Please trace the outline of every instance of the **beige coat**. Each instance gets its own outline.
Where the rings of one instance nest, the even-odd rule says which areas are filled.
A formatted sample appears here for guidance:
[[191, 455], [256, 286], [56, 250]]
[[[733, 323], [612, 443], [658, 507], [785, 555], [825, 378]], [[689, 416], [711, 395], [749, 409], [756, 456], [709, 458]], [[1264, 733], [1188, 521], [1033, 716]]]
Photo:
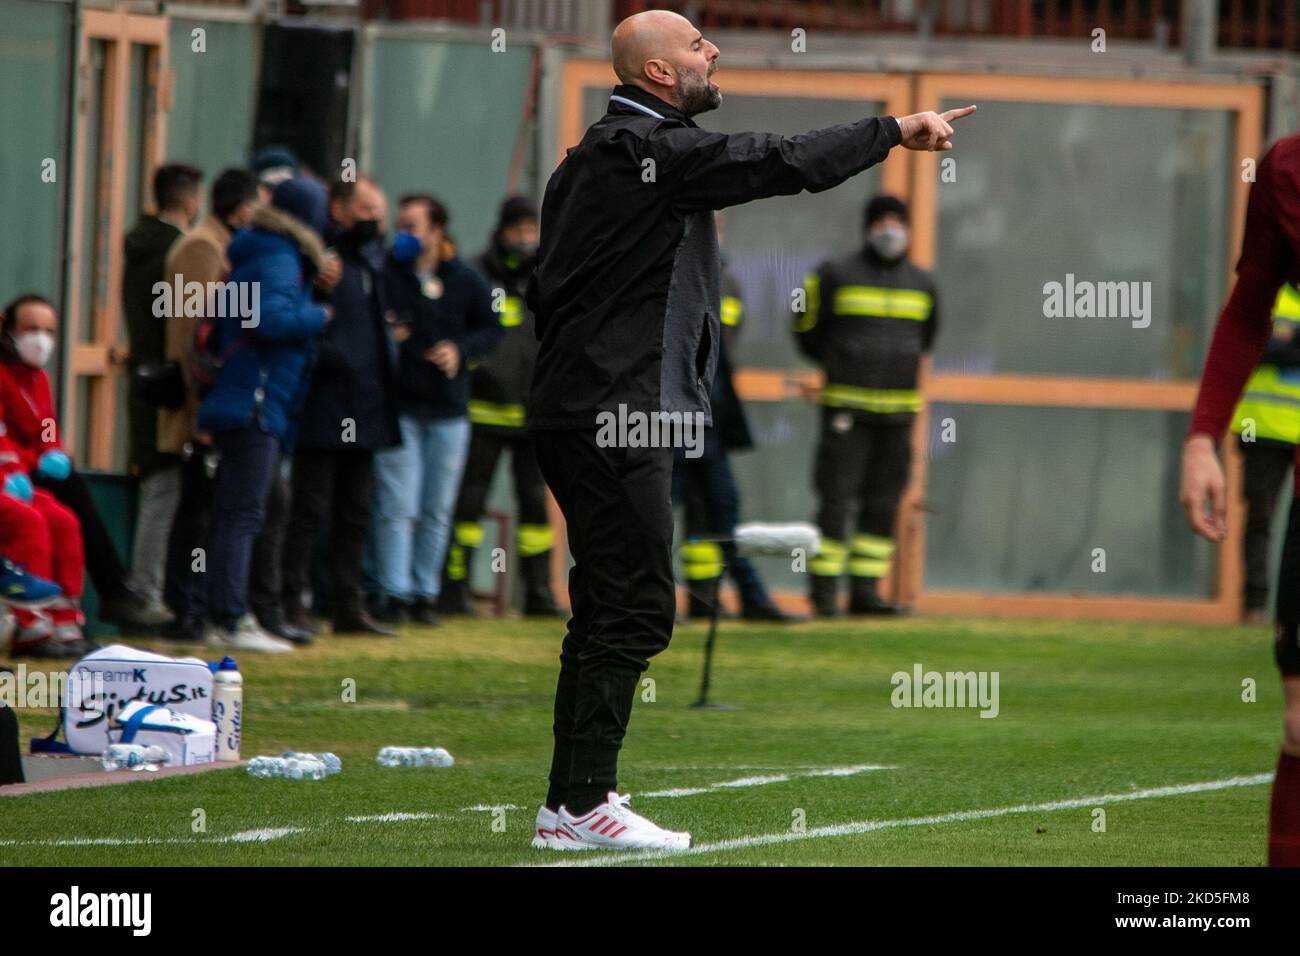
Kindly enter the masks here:
[[[164, 274], [165, 281], [172, 284], [179, 273], [182, 283], [195, 282], [203, 283], [224, 281], [231, 268], [225, 251], [233, 234], [215, 215], [209, 214], [190, 232], [176, 240], [168, 252]], [[197, 319], [180, 314], [168, 317], [166, 329], [166, 359], [179, 362], [186, 382], [187, 396], [185, 404], [177, 409], [159, 409], [157, 450], [166, 453], [181, 453], [185, 444], [191, 441], [195, 430], [199, 405], [198, 391], [191, 374], [190, 356]]]

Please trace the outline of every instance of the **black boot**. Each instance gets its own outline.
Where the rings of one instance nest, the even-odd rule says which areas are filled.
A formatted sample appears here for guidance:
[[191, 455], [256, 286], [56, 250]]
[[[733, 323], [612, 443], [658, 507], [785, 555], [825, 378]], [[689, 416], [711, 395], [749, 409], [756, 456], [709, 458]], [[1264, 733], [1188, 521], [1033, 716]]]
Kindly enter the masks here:
[[812, 575], [811, 580], [811, 586], [810, 599], [812, 604], [814, 617], [822, 618], [834, 618], [843, 615], [838, 603], [838, 593], [839, 577]]
[[457, 616], [477, 616], [469, 584], [469, 574], [472, 564], [474, 549], [457, 544], [453, 542], [449, 548], [443, 571], [441, 590], [438, 598], [436, 610], [440, 615]]
[[549, 584], [549, 567], [551, 552], [547, 551], [519, 559], [525, 588], [524, 615], [532, 617], [558, 617], [563, 613], [556, 604]]
[[887, 616], [895, 616], [903, 613], [900, 608], [885, 601], [878, 593], [878, 578], [854, 577], [851, 580], [851, 590], [850, 613], [854, 615]]

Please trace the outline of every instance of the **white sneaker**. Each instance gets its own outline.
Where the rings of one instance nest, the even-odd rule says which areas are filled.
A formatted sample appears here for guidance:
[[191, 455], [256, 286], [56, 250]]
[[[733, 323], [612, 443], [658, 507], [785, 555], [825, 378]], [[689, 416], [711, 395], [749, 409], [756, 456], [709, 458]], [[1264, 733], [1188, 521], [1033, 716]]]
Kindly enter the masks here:
[[244, 614], [232, 631], [214, 624], [209, 625], [205, 634], [205, 642], [208, 646], [216, 648], [269, 653], [285, 653], [293, 650], [293, 644], [268, 634], [259, 627], [251, 614]]
[[538, 809], [532, 846], [537, 849], [562, 849], [557, 843], [555, 833], [558, 822], [557, 814], [544, 805]]
[[559, 848], [581, 850], [621, 849], [684, 850], [694, 845], [689, 833], [665, 830], [630, 810], [630, 795], [620, 795], [610, 790], [605, 802], [579, 817], [572, 816], [565, 807], [560, 807], [554, 838]]

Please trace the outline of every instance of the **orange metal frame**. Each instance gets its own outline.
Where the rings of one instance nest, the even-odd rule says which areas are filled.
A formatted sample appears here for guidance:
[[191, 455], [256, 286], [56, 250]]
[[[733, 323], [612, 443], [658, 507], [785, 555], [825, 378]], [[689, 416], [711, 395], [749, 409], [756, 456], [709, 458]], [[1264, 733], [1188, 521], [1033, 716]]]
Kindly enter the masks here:
[[[896, 116], [938, 107], [943, 98], [958, 98], [963, 103], [1007, 101], [1226, 110], [1234, 115], [1234, 157], [1257, 156], [1261, 146], [1263, 91], [1256, 85], [1240, 83], [1195, 83], [1016, 76], [935, 74], [906, 77], [895, 74], [727, 69], [718, 75], [724, 92], [884, 101], [884, 111]], [[896, 570], [886, 586], [894, 597], [926, 613], [1162, 620], [1214, 623], [1234, 622], [1240, 611], [1242, 505], [1239, 459], [1231, 443], [1224, 444], [1230, 495], [1230, 538], [1219, 551], [1215, 596], [1205, 601], [1139, 596], [1048, 595], [926, 591], [923, 587], [925, 535], [923, 503], [926, 477], [924, 413], [917, 419], [914, 475], [900, 511]], [[930, 401], [971, 404], [1185, 411], [1194, 403], [1197, 383], [1014, 375], [925, 374], [922, 388]], [[915, 260], [928, 267], [934, 263], [937, 222], [938, 155], [913, 152], [884, 163], [881, 188], [907, 198], [912, 208]], [[588, 87], [607, 88], [617, 82], [607, 62], [574, 58], [563, 67], [559, 160], [583, 133], [582, 98]], [[737, 372], [738, 392], [748, 401], [779, 401], [805, 397], [821, 386], [818, 373], [807, 370], [742, 369]], [[1232, 233], [1225, 248], [1229, 271], [1238, 251], [1249, 184], [1237, 179], [1232, 192]], [[559, 593], [563, 593], [564, 556], [557, 547], [554, 568]], [[554, 524], [562, 529], [562, 520], [553, 505]]]
[[[89, 378], [85, 467], [107, 470], [113, 468], [120, 378], [124, 375], [125, 352], [121, 346], [121, 314], [122, 238], [128, 225], [126, 217], [136, 211], [124, 209], [127, 158], [132, 145], [128, 140], [129, 110], [140, 105], [130, 103], [131, 45], [138, 44], [147, 47], [147, 68], [154, 101], [142, 124], [145, 136], [139, 196], [148, 198], [150, 174], [164, 156], [167, 60], [167, 18], [91, 9], [82, 10], [78, 65], [82, 93], [77, 104], [69, 275], [74, 277], [69, 293], [63, 332], [68, 348], [62, 383], [64, 395], [63, 438], [70, 450], [80, 446], [77, 381]], [[85, 95], [91, 68], [91, 41], [104, 40], [106, 60], [100, 102], [92, 107]], [[82, 247], [87, 208], [92, 200], [106, 229], [97, 231], [91, 262], [83, 262]], [[98, 270], [106, 264], [106, 280], [92, 285], [91, 301], [82, 301], [80, 277], [84, 269]], [[86, 146], [91, 120], [98, 120], [101, 127], [98, 156], [87, 156]], [[87, 172], [89, 162], [98, 165], [97, 190], [93, 197], [86, 195], [90, 187]], [[88, 325], [90, 342], [80, 341]]]
[[[1116, 619], [1158, 619], [1205, 623], [1231, 623], [1239, 618], [1242, 581], [1240, 463], [1232, 443], [1224, 444], [1228, 476], [1230, 537], [1219, 550], [1215, 594], [1208, 600], [1174, 599], [1140, 596], [993, 594], [927, 591], [922, 587], [925, 539], [923, 501], [926, 473], [923, 439], [926, 423], [922, 414], [917, 429], [917, 466], [900, 515], [900, 578], [895, 592], [923, 612]], [[1238, 83], [1185, 83], [1124, 80], [931, 74], [917, 77], [915, 102], [918, 109], [937, 108], [944, 99], [960, 99], [963, 104], [1006, 101], [1230, 111], [1233, 115], [1233, 156], [1239, 159], [1260, 155], [1264, 92], [1258, 85]], [[1196, 381], [1107, 380], [1007, 375], [980, 376], [936, 374], [925, 385], [929, 400], [972, 404], [1052, 406], [1187, 411], [1195, 403]], [[912, 153], [914, 256], [921, 265], [933, 266], [936, 245], [939, 156], [932, 153]], [[1224, 248], [1229, 276], [1239, 249], [1249, 184], [1234, 175], [1230, 237]]]

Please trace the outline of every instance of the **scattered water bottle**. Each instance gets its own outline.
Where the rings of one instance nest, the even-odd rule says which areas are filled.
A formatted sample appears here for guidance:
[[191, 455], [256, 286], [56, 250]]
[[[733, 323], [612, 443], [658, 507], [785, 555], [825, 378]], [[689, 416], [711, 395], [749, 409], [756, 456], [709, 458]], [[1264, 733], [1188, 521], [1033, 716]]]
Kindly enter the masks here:
[[155, 771], [170, 762], [171, 755], [160, 747], [118, 743], [110, 745], [101, 755], [103, 768], [110, 771], [124, 769]]
[[298, 780], [302, 779], [319, 780], [341, 771], [341, 761], [333, 753], [317, 754], [288, 752], [282, 756], [258, 756], [249, 761], [247, 771], [250, 775], [261, 778], [277, 777]]
[[342, 767], [340, 758], [331, 752], [315, 753], [301, 753], [290, 751], [282, 755], [284, 759], [315, 760], [324, 765], [327, 777], [341, 772]]
[[454, 763], [454, 759], [448, 751], [442, 748], [423, 748], [388, 746], [381, 749], [376, 760], [381, 766], [390, 767], [451, 767]]

